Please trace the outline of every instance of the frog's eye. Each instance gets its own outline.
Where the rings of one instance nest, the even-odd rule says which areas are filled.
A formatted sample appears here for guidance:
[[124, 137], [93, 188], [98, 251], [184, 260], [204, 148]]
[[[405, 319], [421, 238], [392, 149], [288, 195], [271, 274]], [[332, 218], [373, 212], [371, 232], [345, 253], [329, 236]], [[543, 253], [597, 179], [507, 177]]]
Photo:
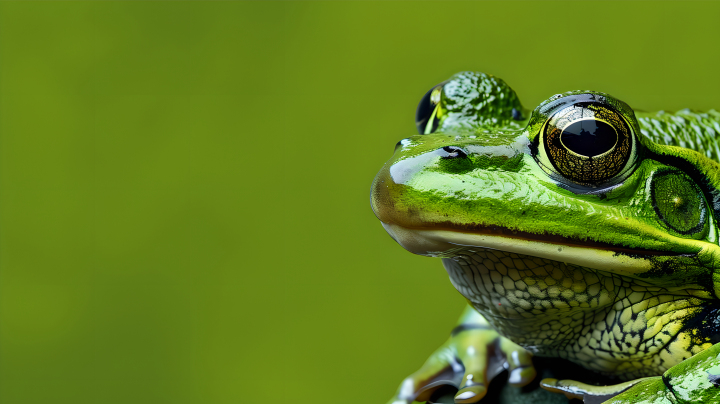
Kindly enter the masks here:
[[425, 94], [418, 105], [416, 112], [416, 124], [418, 131], [421, 135], [433, 133], [437, 130], [439, 122], [439, 107], [442, 94], [442, 91], [445, 81], [435, 86]]
[[706, 219], [706, 208], [703, 195], [695, 183], [684, 174], [668, 171], [654, 174], [650, 184], [650, 192], [654, 208], [659, 218], [669, 227], [678, 233], [685, 235], [692, 235], [703, 230]]
[[574, 183], [587, 186], [596, 186], [611, 182], [628, 167], [635, 149], [632, 129], [623, 116], [608, 105], [597, 103], [577, 103], [561, 109], [552, 115], [543, 126], [541, 136], [541, 146], [544, 151], [544, 160], [548, 161], [559, 175]]

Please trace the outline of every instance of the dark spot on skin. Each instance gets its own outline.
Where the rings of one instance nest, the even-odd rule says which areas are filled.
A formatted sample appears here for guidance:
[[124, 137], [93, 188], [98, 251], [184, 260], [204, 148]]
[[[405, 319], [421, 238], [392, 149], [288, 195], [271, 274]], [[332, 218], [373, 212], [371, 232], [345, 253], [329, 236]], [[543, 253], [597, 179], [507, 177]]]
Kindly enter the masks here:
[[535, 157], [536, 157], [538, 153], [538, 149], [539, 141], [540, 136], [537, 136], [534, 141], [530, 143], [529, 148], [532, 156]]
[[686, 322], [684, 328], [690, 330], [697, 330], [697, 335], [701, 340], [708, 341], [714, 344], [720, 341], [720, 302], [716, 301], [712, 301], [704, 304], [704, 308], [698, 313]]
[[712, 383], [714, 387], [720, 387], [720, 375], [710, 374], [709, 372], [708, 376], [708, 380]]
[[518, 110], [514, 108], [512, 110], [512, 116], [513, 120], [519, 121], [524, 119], [523, 118], [522, 113]]
[[[656, 278], [671, 275], [677, 272], [681, 273], [689, 266], [704, 266], [704, 263], [700, 262], [696, 254], [675, 254], [676, 259], [663, 261], [659, 262], [655, 260], [652, 264], [652, 270], [638, 275], [642, 278]], [[707, 287], [707, 280], [701, 279], [697, 275], [691, 279], [686, 279], [687, 283], [697, 283]], [[634, 256], [631, 254], [624, 254], [636, 258], [641, 258], [641, 256]], [[710, 280], [710, 285], [713, 285], [712, 280]]]
[[454, 328], [451, 332], [451, 336], [454, 336], [464, 331], [469, 330], [485, 330], [490, 329], [490, 327], [485, 325], [477, 324], [461, 324]]

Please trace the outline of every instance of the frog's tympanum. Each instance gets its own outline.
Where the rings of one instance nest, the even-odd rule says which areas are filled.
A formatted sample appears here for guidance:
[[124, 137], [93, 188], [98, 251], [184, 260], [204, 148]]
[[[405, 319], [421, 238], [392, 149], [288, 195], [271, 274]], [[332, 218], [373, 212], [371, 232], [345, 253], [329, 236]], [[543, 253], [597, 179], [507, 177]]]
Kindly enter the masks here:
[[397, 142], [394, 155], [378, 173], [372, 185], [371, 206], [390, 236], [409, 252], [441, 258], [452, 283], [469, 304], [447, 341], [427, 361], [421, 369], [403, 381], [391, 403], [426, 401], [438, 386], [452, 383], [458, 388], [455, 403], [478, 403], [486, 394], [489, 380], [506, 369], [510, 385], [523, 386], [536, 377], [531, 356], [562, 358], [603, 375], [616, 378], [619, 385], [600, 388], [569, 380], [543, 380], [543, 387], [575, 397], [618, 403], [720, 402], [720, 344], [720, 301], [720, 253], [718, 226], [720, 215], [720, 112], [640, 113], [608, 94], [592, 91], [575, 91], [552, 96], [530, 112], [522, 106], [516, 94], [501, 80], [487, 74], [464, 72], [431, 89], [419, 103], [416, 122], [419, 133]]

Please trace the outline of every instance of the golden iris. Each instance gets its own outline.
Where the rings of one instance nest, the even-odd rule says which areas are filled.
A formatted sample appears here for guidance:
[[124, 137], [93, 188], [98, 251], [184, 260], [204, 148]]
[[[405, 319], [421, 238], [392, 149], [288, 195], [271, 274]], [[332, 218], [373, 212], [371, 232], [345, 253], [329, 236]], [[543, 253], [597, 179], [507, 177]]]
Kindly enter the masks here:
[[572, 105], [559, 111], [550, 118], [543, 129], [543, 139], [548, 158], [560, 175], [574, 182], [585, 185], [597, 185], [608, 181], [620, 173], [629, 159], [632, 152], [632, 132], [624, 118], [617, 112], [609, 107], [596, 103], [581, 103]]

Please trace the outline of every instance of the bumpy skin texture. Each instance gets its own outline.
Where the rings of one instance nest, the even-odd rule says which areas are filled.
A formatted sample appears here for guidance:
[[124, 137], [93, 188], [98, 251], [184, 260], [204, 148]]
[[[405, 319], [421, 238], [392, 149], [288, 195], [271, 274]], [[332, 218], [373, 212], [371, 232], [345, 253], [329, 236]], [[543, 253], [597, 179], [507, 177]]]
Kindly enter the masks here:
[[[717, 223], [720, 218], [720, 144], [720, 116], [719, 112], [635, 113], [627, 104], [601, 92], [579, 91], [552, 96], [530, 114], [503, 80], [483, 74], [464, 72], [450, 78], [433, 96], [432, 114], [422, 134], [401, 140], [393, 157], [376, 176], [372, 189], [372, 208], [392, 237], [410, 252], [442, 258], [451, 281], [479, 316], [463, 315], [459, 324], [463, 332], [455, 334], [418, 373], [407, 378], [391, 402], [404, 403], [426, 396], [442, 377], [461, 388], [455, 402], [478, 402], [499, 361], [508, 360], [508, 367], [524, 370], [513, 382], [520, 386], [534, 377], [528, 354], [564, 358], [601, 373], [625, 380], [658, 375], [720, 341], [720, 301], [718, 297], [720, 257]], [[573, 137], [571, 124], [583, 130]], [[468, 339], [474, 344], [468, 355]], [[510, 364], [508, 358], [523, 358]]]
[[655, 143], [682, 147], [691, 149], [700, 152], [710, 159], [720, 162], [720, 150], [717, 137], [720, 133], [720, 112], [713, 110], [705, 113], [695, 112], [685, 109], [672, 114], [664, 112], [652, 113], [636, 113], [642, 134]]

